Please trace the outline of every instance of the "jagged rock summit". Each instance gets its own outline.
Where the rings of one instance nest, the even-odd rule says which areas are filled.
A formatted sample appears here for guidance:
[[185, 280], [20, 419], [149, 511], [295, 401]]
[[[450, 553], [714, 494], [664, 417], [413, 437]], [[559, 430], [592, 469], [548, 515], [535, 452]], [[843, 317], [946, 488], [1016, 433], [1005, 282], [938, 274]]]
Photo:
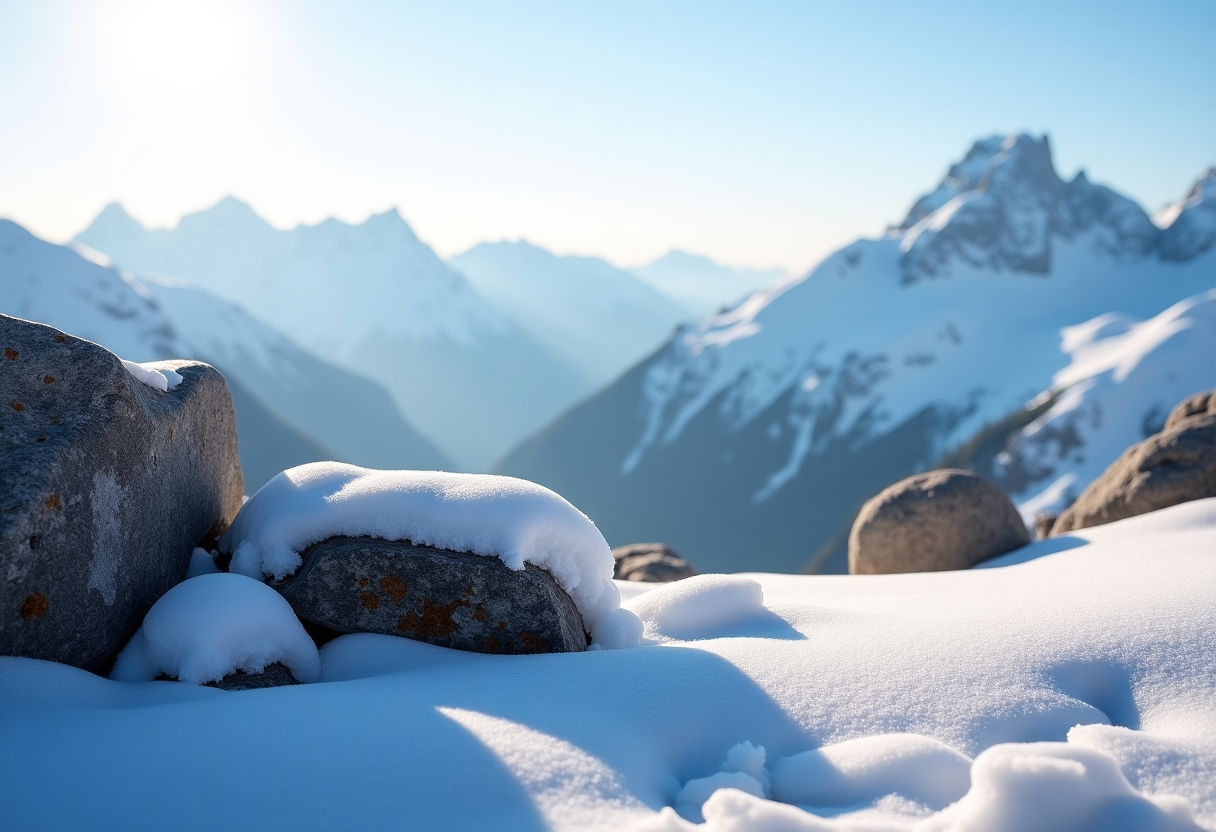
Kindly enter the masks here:
[[[807, 274], [770, 284], [728, 311], [682, 326], [662, 350], [513, 450], [495, 469], [545, 484], [582, 506], [611, 541], [663, 540], [707, 571], [751, 570], [845, 572], [851, 521], [867, 498], [909, 475], [943, 466], [967, 448], [987, 455], [969, 464], [986, 465], [1002, 450], [1004, 436], [1029, 424], [1037, 415], [1026, 404], [1052, 385], [1053, 376], [1070, 360], [1061, 350], [1061, 330], [1112, 312], [1143, 322], [1184, 299], [1211, 290], [1216, 264], [1211, 246], [1181, 260], [1163, 254], [1172, 224], [1160, 229], [1135, 203], [1081, 176], [1065, 183], [1054, 170], [1047, 139], [1018, 135], [978, 141], [930, 194], [916, 201], [905, 220], [880, 239], [860, 239], [826, 258]], [[1203, 183], [1176, 216], [1200, 217], [1212, 189]], [[1011, 492], [1050, 484], [1046, 468]]]

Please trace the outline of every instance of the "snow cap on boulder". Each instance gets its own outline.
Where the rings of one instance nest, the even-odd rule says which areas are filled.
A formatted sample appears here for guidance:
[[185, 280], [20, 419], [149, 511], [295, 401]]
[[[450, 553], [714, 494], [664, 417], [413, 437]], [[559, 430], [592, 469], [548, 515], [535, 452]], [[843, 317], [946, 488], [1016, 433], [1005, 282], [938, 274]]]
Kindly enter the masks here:
[[232, 554], [231, 570], [253, 577], [285, 578], [302, 564], [300, 553], [310, 545], [335, 536], [369, 536], [500, 558], [510, 569], [519, 570], [528, 562], [547, 570], [574, 600], [594, 639], [606, 648], [636, 645], [642, 627], [621, 621], [619, 592], [612, 582], [614, 561], [610, 547], [590, 519], [558, 494], [530, 481], [502, 476], [419, 471], [379, 471], [336, 462], [316, 462], [292, 468], [277, 475], [246, 503], [220, 542], [221, 551]]

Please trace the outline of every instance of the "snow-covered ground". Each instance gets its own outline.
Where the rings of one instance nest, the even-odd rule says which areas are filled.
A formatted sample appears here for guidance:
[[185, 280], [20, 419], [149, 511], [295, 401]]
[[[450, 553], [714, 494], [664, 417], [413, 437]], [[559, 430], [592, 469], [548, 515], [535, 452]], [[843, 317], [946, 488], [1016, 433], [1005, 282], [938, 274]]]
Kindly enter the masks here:
[[0, 658], [0, 829], [63, 829], [688, 829], [703, 816], [712, 830], [1152, 830], [1216, 826], [1216, 498], [1033, 544], [979, 570], [882, 576], [707, 575], [669, 585], [617, 584], [626, 604], [647, 627], [643, 645], [634, 649], [526, 656], [493, 656], [458, 652], [390, 636], [344, 635], [322, 648], [320, 683], [234, 693], [173, 682], [115, 682], [62, 665], [17, 658]]

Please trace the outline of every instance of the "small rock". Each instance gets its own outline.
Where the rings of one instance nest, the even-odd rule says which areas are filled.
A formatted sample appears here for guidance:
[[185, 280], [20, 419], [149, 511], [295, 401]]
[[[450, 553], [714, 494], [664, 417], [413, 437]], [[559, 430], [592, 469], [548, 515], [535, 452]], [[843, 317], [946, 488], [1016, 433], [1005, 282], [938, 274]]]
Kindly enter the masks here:
[[1035, 540], [1043, 540], [1050, 536], [1053, 527], [1059, 516], [1057, 512], [1045, 512], [1038, 514], [1035, 518], [1034, 522]]
[[968, 470], [944, 469], [915, 475], [887, 488], [864, 505], [853, 525], [849, 540], [849, 570], [851, 574], [879, 574], [966, 569], [980, 562], [1028, 544], [1030, 536], [1011, 500], [999, 488]]
[[302, 553], [303, 563], [294, 574], [272, 585], [286, 598], [300, 618], [342, 633], [369, 632], [403, 636], [450, 648], [486, 653], [535, 653], [584, 651], [588, 645], [583, 622], [575, 603], [546, 570], [529, 563], [520, 572], [509, 569], [499, 558], [450, 551], [411, 543], [370, 538], [335, 537], [313, 545]]
[[612, 549], [615, 560], [614, 579], [643, 582], [669, 582], [697, 575], [696, 570], [672, 549], [661, 543], [635, 543]]
[[1189, 419], [1205, 417], [1216, 417], [1216, 389], [1194, 395], [1182, 401], [1172, 410], [1167, 419], [1162, 432], [1169, 431]]
[[237, 671], [224, 677], [218, 681], [205, 683], [205, 686], [213, 687], [231, 691], [238, 691], [299, 684], [287, 666], [279, 662], [269, 664], [261, 673], [246, 673], [242, 671]]
[[1052, 535], [1108, 523], [1189, 501], [1216, 496], [1216, 391], [1189, 397], [1171, 412], [1164, 430], [1129, 448], [1101, 475], [1090, 484], [1070, 507], [1062, 513], [1052, 528]]
[[197, 362], [171, 361], [146, 366], [179, 374], [183, 380], [173, 390], [159, 391], [137, 381], [114, 354], [93, 343], [40, 324], [0, 315], [0, 390], [4, 390], [0, 418], [0, 575], [0, 653], [62, 662], [96, 672], [108, 664], [137, 629], [144, 614], [161, 595], [184, 578], [194, 548], [203, 538], [222, 532], [240, 507], [242, 491], [233, 405], [223, 378], [214, 368]]

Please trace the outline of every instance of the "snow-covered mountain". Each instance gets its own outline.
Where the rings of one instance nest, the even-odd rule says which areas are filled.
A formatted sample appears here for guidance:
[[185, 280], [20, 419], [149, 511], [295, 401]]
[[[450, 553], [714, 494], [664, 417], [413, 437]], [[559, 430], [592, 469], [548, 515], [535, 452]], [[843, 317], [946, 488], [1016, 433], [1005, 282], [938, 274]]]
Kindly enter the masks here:
[[1170, 409], [1187, 396], [1201, 390], [1216, 389], [1216, 289], [1178, 302], [1149, 320], [1139, 322], [1113, 312], [1063, 330], [1061, 350], [1072, 360], [1053, 376], [1051, 388], [1060, 395], [1049, 410], [1010, 438], [1009, 447], [995, 458], [989, 475], [1014, 495], [1028, 524], [1041, 512], [1059, 512], [1129, 446], [1161, 430]]
[[242, 466], [250, 492], [279, 471], [306, 461], [334, 458], [361, 463], [426, 468], [445, 467], [447, 460], [400, 417], [386, 392], [374, 383], [310, 356], [235, 306], [199, 290], [141, 281], [114, 266], [107, 257], [82, 246], [62, 247], [38, 239], [15, 223], [0, 220], [0, 312], [49, 324], [102, 345], [129, 360], [142, 361], [173, 357], [199, 358], [218, 367], [226, 376], [237, 408]]
[[686, 308], [632, 274], [596, 257], [557, 256], [525, 241], [480, 244], [448, 261], [452, 267], [467, 277], [477, 291], [507, 313], [522, 328], [556, 352], [576, 363], [599, 386], [609, 381], [659, 347], [670, 336], [675, 325], [689, 316]]
[[[1009, 417], [1046, 388], [1068, 360], [1059, 350], [1059, 330], [1113, 311], [1141, 321], [1216, 284], [1216, 255], [1204, 231], [1211, 187], [1200, 187], [1163, 231], [1135, 203], [1079, 175], [1066, 183], [1055, 173], [1046, 139], [1021, 135], [980, 140], [932, 193], [916, 202], [905, 220], [880, 239], [861, 239], [826, 258], [807, 275], [769, 285], [728, 312], [685, 326], [658, 354], [512, 452], [498, 470], [545, 483], [587, 511], [614, 544], [657, 539], [671, 544], [702, 570], [841, 570], [849, 522], [861, 503], [881, 488], [956, 451], [988, 425], [1007, 424], [1011, 432], [1032, 420]], [[1197, 231], [1187, 237], [1189, 258], [1168, 254], [1167, 242], [1184, 216]]]
[[536, 341], [450, 269], [412, 230], [394, 209], [354, 226], [333, 219], [284, 231], [273, 228], [244, 203], [229, 197], [207, 210], [185, 216], [174, 229], [145, 229], [116, 204], [107, 207], [77, 239], [131, 271], [176, 276], [238, 305], [316, 356], [377, 380], [388, 388], [401, 412], [459, 466], [475, 469], [485, 465], [592, 389], [593, 382], [560, 355]]
[[730, 268], [705, 257], [674, 249], [665, 255], [645, 265], [633, 268], [632, 272], [658, 290], [680, 303], [693, 318], [722, 310], [722, 306], [733, 306], [759, 288], [784, 276], [782, 269]]

